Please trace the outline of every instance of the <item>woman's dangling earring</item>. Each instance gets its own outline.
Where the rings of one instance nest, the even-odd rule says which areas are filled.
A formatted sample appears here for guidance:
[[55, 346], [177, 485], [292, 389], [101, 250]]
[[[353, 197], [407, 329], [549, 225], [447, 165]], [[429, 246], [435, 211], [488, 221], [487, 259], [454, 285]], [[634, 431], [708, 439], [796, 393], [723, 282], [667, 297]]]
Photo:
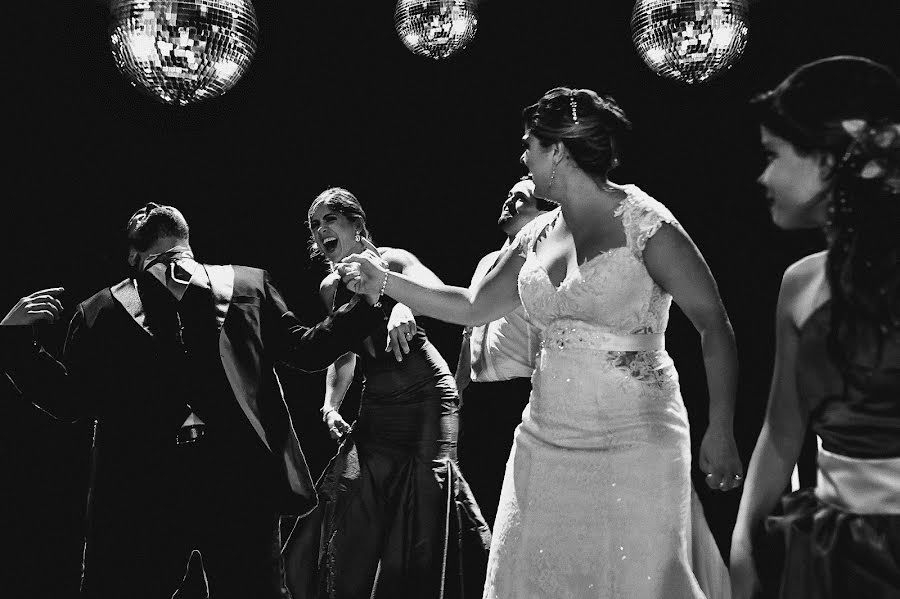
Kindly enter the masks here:
[[551, 172], [549, 185], [548, 190], [548, 196], [551, 189], [552, 191], [553, 183], [555, 178], [555, 174], [557, 165], [555, 163], [554, 165]]
[[357, 231], [355, 235], [355, 241], [356, 243], [360, 243], [361, 239], [360, 233]]

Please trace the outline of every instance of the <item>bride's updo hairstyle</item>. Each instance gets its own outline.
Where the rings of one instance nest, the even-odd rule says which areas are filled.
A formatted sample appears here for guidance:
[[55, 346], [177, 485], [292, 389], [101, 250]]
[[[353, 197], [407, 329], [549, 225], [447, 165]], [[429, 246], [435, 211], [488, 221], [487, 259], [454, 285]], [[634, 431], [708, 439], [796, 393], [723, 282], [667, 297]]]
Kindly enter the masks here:
[[900, 236], [897, 229], [900, 218], [900, 80], [885, 66], [865, 58], [850, 56], [836, 56], [809, 63], [798, 68], [774, 89], [757, 96], [752, 102], [759, 121], [766, 129], [790, 143], [800, 155], [820, 155], [825, 164], [832, 164], [828, 181], [829, 219], [826, 228], [830, 241], [827, 260], [827, 273], [832, 299], [832, 318], [829, 342], [830, 353], [846, 373], [851, 366], [856, 348], [870, 347], [873, 335], [881, 348], [886, 337], [900, 330]]
[[577, 165], [588, 174], [605, 178], [610, 170], [619, 164], [618, 150], [623, 136], [631, 128], [631, 124], [622, 110], [610, 96], [601, 97], [593, 90], [558, 87], [548, 91], [538, 102], [525, 108], [523, 112], [525, 130], [530, 133], [545, 147], [557, 142], [562, 142]]

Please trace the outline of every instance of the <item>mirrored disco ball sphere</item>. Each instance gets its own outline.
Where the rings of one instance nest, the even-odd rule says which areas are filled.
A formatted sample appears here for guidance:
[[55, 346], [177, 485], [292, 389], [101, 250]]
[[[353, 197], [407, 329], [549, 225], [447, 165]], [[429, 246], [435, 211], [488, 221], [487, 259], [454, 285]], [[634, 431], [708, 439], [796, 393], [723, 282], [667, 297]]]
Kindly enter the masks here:
[[748, 33], [748, 9], [746, 0], [637, 0], [633, 11], [631, 24], [634, 44], [640, 56], [651, 69], [662, 76], [692, 84], [704, 81], [730, 68], [741, 56], [746, 46]]
[[223, 94], [235, 84], [249, 67], [257, 47], [258, 27], [255, 11], [250, 0], [203, 0], [161, 1], [111, 0], [110, 36], [112, 52], [118, 68], [134, 86], [163, 103], [182, 106]]
[[446, 58], [461, 50], [474, 38], [477, 27], [477, 2], [473, 0], [398, 0], [395, 12], [395, 27], [399, 37], [406, 47], [415, 54], [432, 58], [437, 60]]

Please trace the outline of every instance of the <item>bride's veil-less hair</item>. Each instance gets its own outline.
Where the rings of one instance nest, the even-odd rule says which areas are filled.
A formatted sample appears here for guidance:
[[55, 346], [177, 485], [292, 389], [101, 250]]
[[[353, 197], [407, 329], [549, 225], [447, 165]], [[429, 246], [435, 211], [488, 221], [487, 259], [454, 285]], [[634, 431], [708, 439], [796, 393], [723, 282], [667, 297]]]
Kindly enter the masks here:
[[623, 136], [632, 128], [625, 114], [612, 97], [599, 95], [590, 89], [573, 89], [566, 87], [557, 87], [546, 92], [538, 102], [525, 108], [523, 112], [524, 126], [544, 147], [562, 140], [578, 167], [590, 174], [604, 177], [619, 163], [619, 150]]
[[900, 241], [896, 228], [900, 218], [900, 81], [888, 67], [867, 59], [853, 56], [837, 56], [816, 61], [799, 67], [774, 89], [758, 96], [751, 102], [762, 125], [791, 144], [800, 155], [818, 154], [832, 165], [829, 184], [830, 214], [827, 230], [830, 240], [827, 261], [827, 275], [832, 298], [832, 315], [828, 350], [845, 373], [849, 373], [852, 359], [861, 357], [858, 350], [877, 340], [877, 363], [887, 335], [896, 333], [900, 327]]

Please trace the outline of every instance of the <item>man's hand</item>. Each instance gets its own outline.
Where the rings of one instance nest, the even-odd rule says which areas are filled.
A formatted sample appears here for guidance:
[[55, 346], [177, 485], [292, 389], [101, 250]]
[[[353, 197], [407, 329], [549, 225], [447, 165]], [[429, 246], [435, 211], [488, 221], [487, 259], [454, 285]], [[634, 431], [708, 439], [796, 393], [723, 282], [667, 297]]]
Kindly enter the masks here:
[[52, 322], [58, 319], [63, 310], [63, 306], [57, 296], [63, 292], [64, 288], [58, 287], [40, 290], [21, 298], [4, 318], [0, 322], [0, 326], [15, 326], [30, 325], [43, 321]]

